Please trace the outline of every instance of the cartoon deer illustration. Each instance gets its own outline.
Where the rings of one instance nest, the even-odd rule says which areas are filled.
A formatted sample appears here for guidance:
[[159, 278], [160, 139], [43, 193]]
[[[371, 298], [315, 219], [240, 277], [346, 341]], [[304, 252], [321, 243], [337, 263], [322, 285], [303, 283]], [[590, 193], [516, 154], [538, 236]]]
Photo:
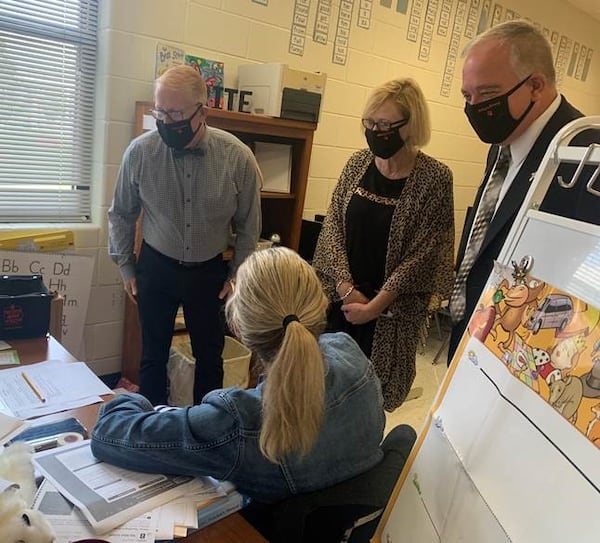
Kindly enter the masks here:
[[545, 283], [533, 280], [528, 283], [520, 283], [510, 286], [507, 280], [504, 278], [499, 287], [503, 294], [504, 308], [500, 310], [499, 303], [495, 303], [496, 311], [496, 316], [494, 324], [494, 338], [496, 337], [498, 326], [508, 333], [508, 338], [504, 341], [498, 344], [503, 351], [509, 351], [514, 340], [515, 332], [520, 325], [524, 325], [537, 305], [537, 299], [545, 287]]

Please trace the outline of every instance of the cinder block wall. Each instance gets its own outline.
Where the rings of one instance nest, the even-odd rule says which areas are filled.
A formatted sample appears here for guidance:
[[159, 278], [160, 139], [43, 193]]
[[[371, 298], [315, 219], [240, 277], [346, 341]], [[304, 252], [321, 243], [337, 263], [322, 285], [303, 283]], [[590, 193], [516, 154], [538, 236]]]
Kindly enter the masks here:
[[[600, 114], [600, 52], [598, 47], [599, 23], [562, 0], [532, 0], [526, 3], [510, 0], [498, 3], [487, 0], [441, 0], [437, 2], [355, 1], [231, 0], [101, 0], [101, 10], [94, 157], [94, 225], [75, 229], [77, 252], [96, 256], [96, 266], [85, 330], [85, 358], [100, 375], [120, 371], [124, 295], [117, 269], [107, 257], [106, 213], [109, 206], [122, 153], [132, 137], [135, 101], [151, 99], [157, 43], [183, 48], [186, 53], [218, 60], [225, 63], [225, 86], [237, 88], [237, 65], [250, 62], [284, 62], [297, 69], [328, 73], [319, 126], [314, 141], [305, 209], [307, 219], [326, 211], [332, 191], [344, 163], [353, 151], [365, 146], [359, 119], [368, 92], [381, 82], [401, 75], [415, 78], [423, 88], [431, 109], [433, 129], [432, 140], [424, 151], [447, 163], [454, 171], [456, 224], [462, 225], [465, 209], [471, 203], [483, 169], [486, 148], [474, 135], [462, 111], [464, 105], [460, 93], [460, 50], [469, 40], [468, 34], [476, 28], [483, 9], [503, 8], [495, 14], [501, 21], [518, 13], [565, 40], [562, 57], [561, 90], [573, 104], [588, 114]], [[331, 4], [326, 45], [313, 40], [318, 8]], [[583, 64], [570, 66], [574, 50], [594, 49], [584, 82]], [[300, 38], [304, 29], [303, 55], [290, 54], [291, 29]], [[345, 64], [332, 63], [336, 36]], [[340, 11], [354, 5], [350, 19], [339, 19]], [[442, 91], [445, 73], [447, 84]], [[325, 12], [319, 11], [320, 22]]]

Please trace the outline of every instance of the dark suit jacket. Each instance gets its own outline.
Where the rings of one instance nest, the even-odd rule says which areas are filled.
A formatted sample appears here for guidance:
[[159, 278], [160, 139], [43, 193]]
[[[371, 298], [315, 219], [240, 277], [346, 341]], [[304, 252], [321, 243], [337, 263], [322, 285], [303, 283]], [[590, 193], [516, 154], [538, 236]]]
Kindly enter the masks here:
[[[559, 107], [543, 129], [523, 163], [501, 203], [488, 229], [480, 252], [467, 278], [466, 287], [466, 307], [465, 318], [453, 327], [449, 353], [450, 361], [493, 268], [493, 262], [497, 257], [506, 239], [521, 205], [530, 187], [532, 176], [536, 171], [553, 138], [562, 127], [583, 114], [562, 97]], [[558, 215], [600, 225], [600, 198], [589, 193], [586, 189], [586, 185], [593, 168], [586, 168], [574, 188], [566, 189], [559, 186], [556, 178], [559, 174], [566, 180], [570, 180], [577, 165], [562, 165], [558, 170], [539, 209]], [[467, 214], [457, 256], [457, 268], [462, 260], [477, 207], [499, 151], [499, 146], [495, 145], [489, 149], [484, 179], [476, 195], [474, 204]], [[587, 130], [579, 134], [571, 141], [571, 145], [586, 146], [594, 142], [600, 142], [600, 130]]]

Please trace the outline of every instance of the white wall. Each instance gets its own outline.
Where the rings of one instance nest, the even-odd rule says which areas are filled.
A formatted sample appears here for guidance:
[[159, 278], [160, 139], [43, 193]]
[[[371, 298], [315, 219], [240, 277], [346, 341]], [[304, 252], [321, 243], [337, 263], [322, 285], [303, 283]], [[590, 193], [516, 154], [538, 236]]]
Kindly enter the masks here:
[[[123, 151], [133, 135], [135, 101], [151, 100], [157, 43], [183, 48], [186, 53], [222, 61], [225, 65], [225, 87], [237, 87], [237, 65], [250, 62], [284, 62], [297, 69], [325, 72], [328, 76], [319, 125], [314, 142], [305, 207], [305, 217], [325, 212], [336, 180], [346, 160], [355, 149], [365, 146], [359, 120], [367, 94], [376, 85], [394, 77], [414, 77], [423, 88], [431, 109], [433, 129], [432, 139], [425, 151], [448, 164], [454, 172], [456, 223], [462, 225], [465, 209], [471, 202], [482, 172], [486, 148], [474, 135], [462, 112], [463, 104], [460, 94], [460, 58], [456, 63], [448, 98], [440, 93], [444, 73], [447, 66], [451, 32], [457, 8], [494, 6], [490, 0], [414, 0], [408, 3], [408, 15], [396, 11], [397, 0], [391, 2], [355, 0], [344, 5], [354, 4], [345, 65], [331, 63], [340, 4], [339, 0], [332, 1], [328, 40], [325, 46], [311, 39], [319, 0], [269, 0], [267, 7], [252, 0], [100, 0], [101, 11], [94, 158], [94, 227], [76, 230], [76, 250], [97, 256], [97, 264], [85, 331], [86, 358], [99, 374], [119, 371], [122, 336], [123, 293], [117, 269], [107, 257], [106, 215]], [[600, 114], [600, 24], [561, 0], [533, 0], [526, 3], [510, 0], [503, 0], [501, 5], [594, 50], [586, 82], [564, 75], [560, 88], [573, 104], [588, 114]], [[310, 5], [303, 57], [288, 53], [291, 23], [296, 3]], [[439, 7], [433, 22], [429, 60], [419, 60], [421, 37], [426, 35], [426, 6]], [[359, 28], [357, 23], [359, 5], [372, 7], [369, 29]], [[423, 9], [420, 18], [412, 19], [417, 24], [417, 42], [408, 41], [411, 8]], [[450, 8], [450, 27], [445, 37], [438, 34], [442, 9]], [[456, 49], [461, 50], [468, 40], [462, 27]]]

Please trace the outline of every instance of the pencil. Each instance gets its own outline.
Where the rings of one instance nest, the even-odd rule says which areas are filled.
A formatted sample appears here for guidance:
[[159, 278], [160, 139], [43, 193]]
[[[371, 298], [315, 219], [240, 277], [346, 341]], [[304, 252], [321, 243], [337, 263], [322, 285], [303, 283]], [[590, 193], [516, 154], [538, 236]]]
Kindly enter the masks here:
[[25, 372], [20, 373], [27, 384], [42, 403], [43, 403], [47, 402], [45, 398], [39, 389], [27, 375]]

